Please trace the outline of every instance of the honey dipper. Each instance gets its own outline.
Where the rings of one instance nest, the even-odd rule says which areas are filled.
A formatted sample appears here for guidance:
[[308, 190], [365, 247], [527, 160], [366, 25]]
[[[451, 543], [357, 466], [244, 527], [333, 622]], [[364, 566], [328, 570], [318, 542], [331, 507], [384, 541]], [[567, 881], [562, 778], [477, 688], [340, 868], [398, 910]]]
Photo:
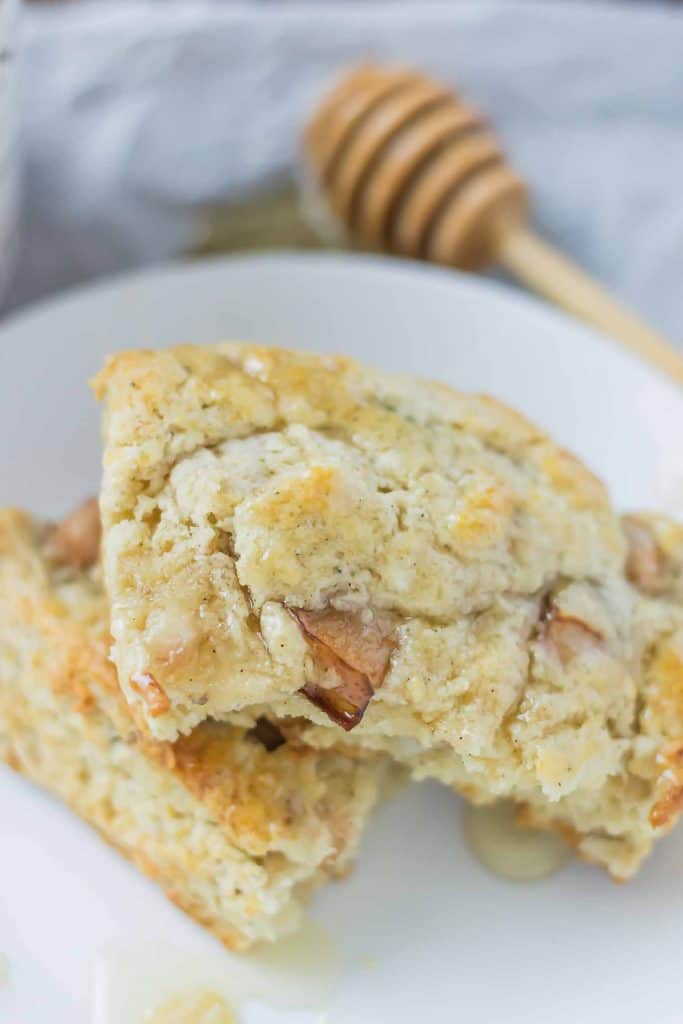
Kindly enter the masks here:
[[367, 63], [348, 72], [325, 97], [313, 113], [304, 135], [304, 159], [314, 184], [353, 240], [364, 246], [475, 271], [495, 262], [537, 292], [621, 342], [625, 346], [683, 383], [683, 358], [669, 342], [618, 304], [599, 285], [528, 227], [528, 193], [524, 182], [509, 168], [497, 140], [481, 114], [461, 101], [449, 88], [407, 68]]

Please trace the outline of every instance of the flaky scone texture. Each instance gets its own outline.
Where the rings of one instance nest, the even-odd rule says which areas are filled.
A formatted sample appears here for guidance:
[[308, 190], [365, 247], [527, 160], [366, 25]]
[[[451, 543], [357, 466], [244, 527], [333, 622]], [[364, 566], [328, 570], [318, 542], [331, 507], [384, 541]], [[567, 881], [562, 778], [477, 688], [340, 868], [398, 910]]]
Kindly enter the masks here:
[[524, 418], [489, 398], [463, 395], [439, 384], [377, 373], [345, 359], [228, 343], [212, 347], [126, 353], [113, 357], [96, 381], [96, 392], [106, 401], [103, 500], [105, 574], [112, 607], [113, 652], [123, 690], [162, 739], [191, 728], [204, 717], [274, 715], [307, 718], [310, 743], [338, 743], [342, 725], [349, 747], [388, 751], [420, 777], [436, 777], [478, 801], [512, 797], [536, 820], [559, 827], [589, 856], [623, 878], [636, 869], [657, 833], [671, 825], [681, 800], [682, 666], [683, 528], [638, 516], [620, 523], [599, 480]]
[[119, 691], [115, 671], [108, 658], [109, 639], [107, 607], [97, 568], [87, 569], [63, 562], [64, 539], [17, 510], [0, 511], [0, 757], [15, 769], [57, 795], [164, 888], [170, 898], [231, 948], [244, 948], [256, 941], [272, 939], [298, 926], [306, 896], [327, 877], [345, 872], [385, 777], [385, 758], [349, 757], [306, 749], [284, 740], [275, 726], [252, 730], [209, 720], [174, 744], [152, 740], [143, 728], [137, 728]]

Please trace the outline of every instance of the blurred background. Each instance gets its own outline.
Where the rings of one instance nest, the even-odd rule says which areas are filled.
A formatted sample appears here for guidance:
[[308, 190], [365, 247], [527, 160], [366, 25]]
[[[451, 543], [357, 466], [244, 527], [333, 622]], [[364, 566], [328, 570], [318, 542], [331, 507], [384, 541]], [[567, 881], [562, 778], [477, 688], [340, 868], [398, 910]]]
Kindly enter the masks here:
[[[227, 0], [38, 0], [0, 0], [0, 240], [5, 313], [82, 281], [171, 258], [246, 248], [297, 247], [323, 244], [301, 214], [294, 181], [301, 128], [317, 99], [340, 68], [364, 58], [386, 58], [414, 64], [448, 81], [491, 116], [514, 164], [531, 184], [536, 226], [673, 340], [681, 344], [681, 285], [683, 270], [683, 5], [677, 3], [555, 0], [484, 0], [232, 3]], [[21, 214], [16, 218], [19, 158], [21, 162]]]

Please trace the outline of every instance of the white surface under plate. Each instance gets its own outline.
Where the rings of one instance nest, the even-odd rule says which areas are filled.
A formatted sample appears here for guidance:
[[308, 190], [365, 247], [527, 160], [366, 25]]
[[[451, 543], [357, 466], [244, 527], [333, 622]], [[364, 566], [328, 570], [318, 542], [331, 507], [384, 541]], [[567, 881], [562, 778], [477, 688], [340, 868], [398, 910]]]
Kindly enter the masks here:
[[[357, 257], [279, 256], [218, 261], [139, 274], [43, 305], [0, 328], [0, 502], [26, 505], [38, 514], [58, 515], [98, 486], [99, 417], [85, 383], [113, 348], [232, 337], [349, 353], [386, 368], [437, 377], [466, 390], [486, 390], [518, 406], [579, 454], [606, 479], [619, 506], [683, 507], [683, 395], [673, 385], [599, 337], [508, 289], [434, 269]], [[681, 1022], [680, 941], [683, 918], [683, 830], [661, 844], [637, 879], [618, 887], [596, 869], [573, 862], [563, 873], [534, 884], [510, 884], [490, 875], [472, 858], [461, 840], [457, 797], [427, 784], [404, 792], [381, 810], [368, 832], [352, 878], [329, 886], [315, 899], [313, 912], [337, 942], [343, 959], [340, 984], [325, 1006], [328, 1024], [447, 1022], [544, 1022]], [[23, 1024], [86, 1024], [92, 1017], [94, 964], [100, 950], [128, 946], [181, 949], [188, 962], [223, 956], [218, 947], [65, 809], [3, 769], [0, 775], [0, 950], [7, 957], [9, 982], [0, 987], [0, 1022]], [[248, 1023], [320, 1020], [318, 1014], [254, 1008], [243, 1017]], [[120, 1015], [106, 1024], [139, 1024]]]

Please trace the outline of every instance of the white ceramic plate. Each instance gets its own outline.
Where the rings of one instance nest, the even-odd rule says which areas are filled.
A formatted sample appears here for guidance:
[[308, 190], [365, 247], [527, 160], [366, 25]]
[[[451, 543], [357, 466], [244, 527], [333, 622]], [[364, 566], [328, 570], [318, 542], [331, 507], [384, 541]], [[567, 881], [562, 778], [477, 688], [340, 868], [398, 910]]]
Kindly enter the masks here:
[[[26, 505], [39, 514], [58, 515], [98, 486], [98, 414], [85, 382], [115, 348], [232, 337], [349, 353], [386, 368], [437, 377], [464, 389], [488, 391], [518, 406], [587, 460], [607, 481], [619, 506], [683, 507], [683, 395], [672, 384], [594, 334], [511, 291], [449, 272], [367, 258], [286, 255], [221, 261], [138, 274], [43, 305], [0, 328], [0, 502]], [[368, 834], [352, 878], [327, 888], [315, 901], [314, 910], [341, 947], [343, 970], [340, 985], [326, 1006], [329, 1024], [479, 1022], [681, 1022], [680, 941], [683, 918], [683, 831], [662, 843], [637, 879], [618, 887], [597, 870], [577, 863], [549, 880], [525, 885], [509, 884], [487, 874], [462, 845], [456, 797], [434, 785], [407, 790], [380, 811]], [[0, 1021], [12, 1024], [84, 1024], [92, 1019], [92, 972], [98, 950], [127, 943], [177, 947], [190, 959], [217, 955], [216, 946], [66, 810], [4, 770], [0, 774], [0, 950], [8, 957], [10, 983], [0, 988]], [[253, 1007], [246, 1021], [319, 1020], [308, 1013], [281, 1014]], [[138, 1024], [122, 1011], [110, 1024]]]

